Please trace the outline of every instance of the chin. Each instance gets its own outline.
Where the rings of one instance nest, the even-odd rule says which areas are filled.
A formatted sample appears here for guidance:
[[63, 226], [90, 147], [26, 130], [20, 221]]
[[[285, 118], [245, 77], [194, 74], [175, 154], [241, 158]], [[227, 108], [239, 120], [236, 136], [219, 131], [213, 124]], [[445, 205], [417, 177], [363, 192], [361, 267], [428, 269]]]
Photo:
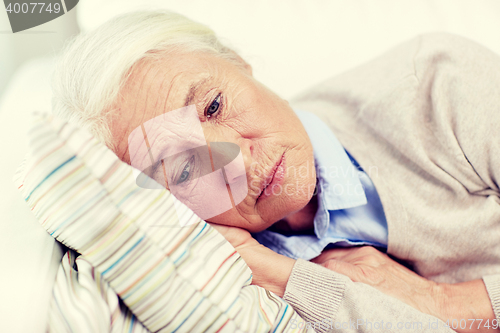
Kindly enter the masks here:
[[305, 207], [309, 202], [314, 194], [314, 190], [315, 186], [312, 186], [312, 190], [302, 191], [304, 192], [296, 191], [296, 194], [291, 195], [287, 194], [282, 194], [274, 198], [267, 208], [266, 211], [270, 212], [268, 218], [265, 219], [270, 222], [266, 228], [291, 214], [295, 213], [299, 211]]
[[289, 207], [287, 215], [297, 212], [304, 208], [310, 201], [314, 193], [314, 186], [313, 189], [302, 195], [298, 195], [294, 198], [292, 198]]

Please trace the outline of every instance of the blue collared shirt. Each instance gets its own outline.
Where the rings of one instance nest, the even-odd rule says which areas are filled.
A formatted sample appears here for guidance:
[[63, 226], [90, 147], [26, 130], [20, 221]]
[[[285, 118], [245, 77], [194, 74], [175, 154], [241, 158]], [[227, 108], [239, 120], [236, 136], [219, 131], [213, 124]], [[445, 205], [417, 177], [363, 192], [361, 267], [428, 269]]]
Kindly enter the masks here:
[[374, 186], [367, 174], [346, 151], [328, 126], [315, 115], [306, 111], [295, 110], [306, 130], [313, 145], [317, 182], [318, 208], [314, 220], [314, 234], [300, 234], [286, 235], [268, 230], [257, 233], [253, 235], [260, 243], [279, 253], [295, 259], [300, 258], [309, 260], [317, 256], [327, 247], [344, 247], [356, 245], [371, 245], [379, 247], [387, 247], [388, 232], [386, 219], [380, 199]]

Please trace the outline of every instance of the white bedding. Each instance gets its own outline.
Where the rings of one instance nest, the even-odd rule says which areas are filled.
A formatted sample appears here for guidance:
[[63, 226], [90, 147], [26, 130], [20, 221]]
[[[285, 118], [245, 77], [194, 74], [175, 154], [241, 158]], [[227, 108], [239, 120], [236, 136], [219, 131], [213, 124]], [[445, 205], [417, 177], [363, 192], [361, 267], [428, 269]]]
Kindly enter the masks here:
[[27, 122], [32, 111], [49, 112], [51, 95], [49, 87], [49, 79], [52, 59], [40, 59], [27, 64], [20, 69], [11, 82], [0, 104], [0, 138], [1, 146], [0, 171], [0, 265], [2, 272], [0, 276], [0, 293], [2, 301], [0, 305], [0, 332], [45, 332], [46, 316], [53, 283], [62, 254], [61, 248], [47, 232], [41, 227], [20, 195], [12, 180], [14, 173], [26, 154], [28, 145], [26, 133], [28, 126]]

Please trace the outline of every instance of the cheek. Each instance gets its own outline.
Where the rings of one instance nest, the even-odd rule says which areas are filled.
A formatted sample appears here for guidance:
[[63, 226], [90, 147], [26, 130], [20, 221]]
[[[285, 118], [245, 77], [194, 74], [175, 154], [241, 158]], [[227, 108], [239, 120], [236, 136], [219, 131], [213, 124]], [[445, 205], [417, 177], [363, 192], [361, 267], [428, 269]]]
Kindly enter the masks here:
[[315, 190], [316, 184], [316, 174], [312, 149], [304, 149], [300, 150], [291, 150], [287, 160], [288, 164], [285, 173], [285, 180], [281, 187], [278, 199], [274, 205], [276, 210], [282, 210], [281, 218], [286, 216], [303, 208], [311, 199]]
[[290, 150], [288, 151], [288, 155], [286, 173], [286, 179], [300, 189], [302, 193], [309, 193], [314, 190], [316, 179], [316, 171], [314, 161], [314, 155], [312, 146], [307, 134], [299, 122], [299, 126], [295, 126], [294, 136], [290, 140]]

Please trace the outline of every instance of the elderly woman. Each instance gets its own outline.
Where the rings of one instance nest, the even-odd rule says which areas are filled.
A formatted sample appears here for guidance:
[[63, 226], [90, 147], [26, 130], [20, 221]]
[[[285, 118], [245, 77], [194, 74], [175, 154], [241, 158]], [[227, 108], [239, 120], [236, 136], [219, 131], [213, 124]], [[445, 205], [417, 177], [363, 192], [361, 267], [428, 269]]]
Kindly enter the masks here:
[[[127, 163], [131, 163], [130, 134], [143, 124], [169, 112], [194, 105], [207, 142], [230, 142], [240, 147], [248, 185], [248, 194], [229, 210], [208, 219], [235, 247], [253, 271], [255, 283], [284, 297], [308, 320], [349, 318], [394, 321], [404, 318], [405, 312], [397, 313], [399, 300], [451, 324], [452, 319], [479, 320], [461, 330], [485, 330], [484, 322], [500, 318], [500, 218], [498, 141], [493, 137], [500, 122], [498, 111], [500, 91], [500, 57], [471, 42], [449, 35], [426, 35], [404, 44], [372, 62], [315, 87], [294, 101], [295, 109], [255, 79], [249, 65], [234, 52], [220, 43], [209, 28], [172, 13], [146, 12], [126, 15], [77, 40], [67, 50], [56, 74], [53, 109], [57, 115], [88, 129]], [[149, 175], [169, 187], [194, 180], [194, 160], [187, 160], [176, 173], [176, 179], [161, 172]], [[373, 245], [412, 268], [408, 269], [372, 246], [346, 248], [352, 245]], [[260, 242], [280, 253], [275, 253], [257, 242], [248, 231], [253, 232]], [[154, 147], [170, 143], [158, 136]], [[310, 260], [329, 268], [329, 272], [303, 259]], [[359, 325], [358, 330], [372, 330]]]

